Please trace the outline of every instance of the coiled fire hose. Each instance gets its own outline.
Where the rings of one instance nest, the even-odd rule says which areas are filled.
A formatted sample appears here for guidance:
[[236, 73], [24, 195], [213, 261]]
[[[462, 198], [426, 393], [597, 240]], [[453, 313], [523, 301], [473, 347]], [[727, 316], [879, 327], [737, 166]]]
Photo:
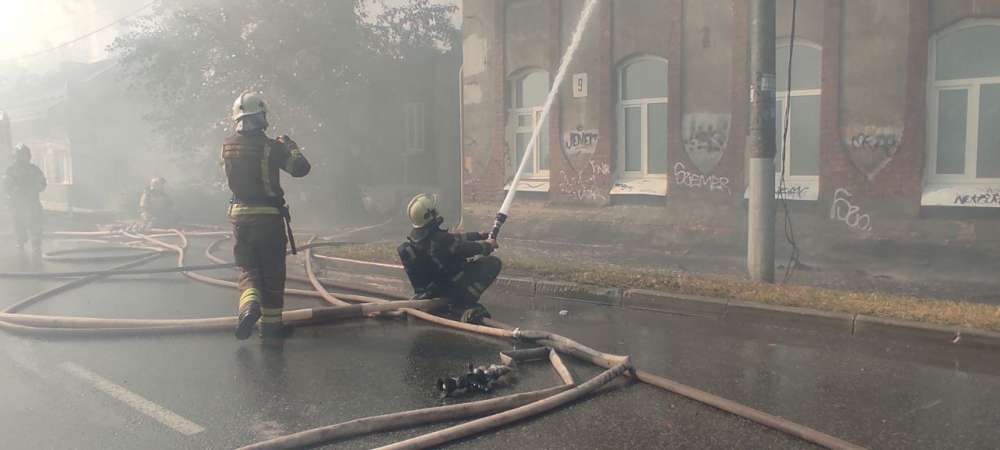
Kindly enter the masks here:
[[[365, 317], [395, 311], [453, 329], [496, 337], [531, 341], [606, 369], [601, 374], [579, 385], [566, 384], [542, 390], [455, 405], [429, 408], [358, 419], [276, 438], [244, 447], [257, 449], [298, 448], [386, 430], [474, 417], [478, 419], [390, 445], [384, 448], [427, 448], [486, 431], [554, 409], [583, 397], [623, 374], [627, 374], [637, 380], [695, 400], [830, 449], [858, 449], [862, 448], [813, 429], [632, 367], [629, 357], [604, 353], [562, 336], [543, 331], [517, 329], [497, 321], [487, 320], [484, 325], [466, 324], [429, 314], [421, 310], [442, 306], [443, 300], [399, 301], [400, 296], [374, 291], [370, 288], [322, 282], [316, 275], [311, 258], [346, 260], [312, 254], [315, 248], [344, 244], [312, 241], [298, 249], [305, 251], [306, 277], [289, 277], [309, 282], [315, 290], [287, 289], [287, 294], [319, 298], [332, 306], [284, 311], [282, 321], [293, 326], [312, 325], [329, 321]], [[214, 241], [205, 253], [217, 264], [185, 267], [188, 234], [177, 229], [146, 235], [127, 233], [58, 233], [57, 237], [80, 238], [105, 238], [107, 245], [123, 248], [112, 239], [129, 238], [131, 242], [123, 246], [141, 251], [132, 260], [105, 270], [50, 273], [0, 273], [0, 278], [74, 278], [68, 282], [25, 298], [0, 312], [0, 330], [43, 336], [91, 337], [102, 336], [128, 336], [173, 333], [230, 331], [235, 324], [235, 316], [198, 319], [121, 319], [36, 315], [20, 313], [27, 306], [106, 277], [178, 272], [194, 280], [212, 285], [235, 288], [235, 283], [207, 276], [196, 272], [234, 267], [211, 253], [224, 239]], [[138, 269], [167, 253], [177, 254], [177, 267], [166, 269]], [[64, 260], [85, 250], [76, 249], [49, 253], [45, 257]], [[346, 291], [371, 293], [370, 296], [328, 291], [328, 287]], [[197, 235], [224, 237], [227, 233], [212, 232]], [[166, 238], [176, 239], [176, 243], [166, 242]], [[113, 259], [102, 254], [103, 261]]]

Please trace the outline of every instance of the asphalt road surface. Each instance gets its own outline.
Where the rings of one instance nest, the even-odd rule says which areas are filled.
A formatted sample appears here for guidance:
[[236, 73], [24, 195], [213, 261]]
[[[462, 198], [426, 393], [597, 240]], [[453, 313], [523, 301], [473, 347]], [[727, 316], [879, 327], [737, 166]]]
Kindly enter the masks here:
[[[159, 448], [232, 448], [280, 435], [360, 417], [442, 404], [433, 383], [440, 376], [459, 373], [466, 363], [496, 363], [499, 351], [514, 348], [512, 342], [466, 334], [404, 319], [370, 319], [299, 329], [279, 348], [264, 348], [256, 338], [240, 343], [228, 333], [108, 339], [36, 339], [0, 333], [0, 432], [4, 448]], [[521, 327], [551, 330], [607, 352], [631, 355], [639, 367], [801, 423], [870, 448], [889, 449], [1000, 448], [1000, 408], [1000, 365], [995, 351], [830, 336], [806, 331], [619, 309], [573, 301], [521, 298], [491, 291], [484, 301], [498, 319]], [[800, 440], [652, 387], [619, 382], [591, 397], [535, 419], [450, 445], [457, 448], [695, 448], [699, 449], [812, 448]], [[23, 312], [98, 317], [167, 318], [207, 317], [233, 313], [236, 292], [194, 283], [176, 274], [100, 281], [33, 306]], [[519, 367], [516, 382], [496, 395], [542, 388], [559, 382], [546, 363]], [[441, 424], [337, 442], [332, 448], [370, 448], [445, 427]], [[7, 305], [59, 282], [0, 280], [0, 303]], [[0, 248], [0, 271], [31, 270], [33, 263]], [[598, 370], [567, 359], [577, 379], [589, 378]], [[84, 265], [35, 263], [34, 268], [51, 271], [80, 268]], [[311, 300], [289, 299], [289, 307], [311, 306]], [[170, 265], [166, 258], [153, 264]]]

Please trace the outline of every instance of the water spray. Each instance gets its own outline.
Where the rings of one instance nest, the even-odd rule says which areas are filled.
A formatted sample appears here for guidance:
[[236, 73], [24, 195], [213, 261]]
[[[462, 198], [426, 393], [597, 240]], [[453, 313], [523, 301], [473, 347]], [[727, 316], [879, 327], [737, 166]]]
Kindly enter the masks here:
[[584, 7], [572, 36], [570, 44], [563, 56], [558, 70], [548, 93], [539, 118], [535, 124], [531, 136], [505, 198], [496, 216], [495, 222], [490, 234], [490, 239], [496, 239], [501, 228], [508, 218], [509, 211], [517, 191], [517, 187], [529, 160], [532, 156], [534, 148], [539, 137], [542, 125], [545, 123], [554, 102], [555, 97], [581, 41], [583, 32], [599, 0], [588, 0]]

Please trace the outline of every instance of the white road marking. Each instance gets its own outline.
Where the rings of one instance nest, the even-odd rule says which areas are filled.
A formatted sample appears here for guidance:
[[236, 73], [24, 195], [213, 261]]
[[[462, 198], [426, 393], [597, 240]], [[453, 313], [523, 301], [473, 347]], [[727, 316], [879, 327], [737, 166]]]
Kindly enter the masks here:
[[179, 433], [186, 435], [192, 435], [197, 434], [205, 430], [203, 427], [182, 417], [175, 413], [154, 403], [135, 393], [121, 386], [116, 384], [85, 368], [71, 362], [65, 362], [59, 365], [64, 370], [77, 377], [91, 384], [100, 391], [144, 414]]

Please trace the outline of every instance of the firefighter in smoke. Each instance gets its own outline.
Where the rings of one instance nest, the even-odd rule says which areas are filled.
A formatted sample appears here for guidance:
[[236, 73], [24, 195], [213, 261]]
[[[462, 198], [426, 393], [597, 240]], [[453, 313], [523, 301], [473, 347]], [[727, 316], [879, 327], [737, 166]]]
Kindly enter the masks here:
[[436, 196], [421, 193], [412, 199], [406, 209], [413, 226], [406, 242], [399, 246], [398, 253], [417, 298], [445, 298], [451, 301], [449, 308], [452, 315], [461, 317], [462, 321], [468, 323], [480, 323], [491, 316], [484, 306], [479, 303], [479, 298], [498, 276], [501, 270], [501, 260], [490, 254], [499, 247], [496, 240], [490, 239], [488, 233], [473, 232], [460, 234], [450, 232], [440, 227], [444, 220], [437, 211], [438, 203]]
[[4, 190], [7, 196], [8, 204], [12, 217], [18, 250], [23, 248], [30, 239], [34, 253], [41, 253], [42, 229], [42, 207], [39, 197], [41, 192], [45, 190], [47, 183], [43, 172], [35, 165], [31, 163], [31, 151], [25, 144], [18, 144], [15, 149], [13, 164], [7, 168], [4, 178]]
[[148, 228], [170, 228], [177, 225], [177, 215], [171, 198], [166, 189], [166, 180], [161, 177], [152, 178], [144, 191], [140, 199], [140, 213], [143, 227]]
[[229, 187], [233, 194], [229, 212], [234, 234], [234, 260], [240, 271], [239, 280], [240, 294], [238, 312], [238, 322], [235, 332], [237, 339], [247, 339], [252, 333], [256, 323], [260, 320], [260, 336], [265, 339], [284, 337], [282, 314], [286, 272], [286, 249], [290, 241], [294, 252], [294, 240], [291, 233], [290, 217], [281, 186], [279, 169], [295, 177], [304, 177], [310, 172], [311, 166], [294, 141], [285, 135], [272, 140], [264, 133], [268, 126], [266, 105], [259, 93], [245, 92], [236, 99], [232, 108], [232, 117], [236, 124], [236, 132], [225, 139], [222, 149], [222, 156]]

